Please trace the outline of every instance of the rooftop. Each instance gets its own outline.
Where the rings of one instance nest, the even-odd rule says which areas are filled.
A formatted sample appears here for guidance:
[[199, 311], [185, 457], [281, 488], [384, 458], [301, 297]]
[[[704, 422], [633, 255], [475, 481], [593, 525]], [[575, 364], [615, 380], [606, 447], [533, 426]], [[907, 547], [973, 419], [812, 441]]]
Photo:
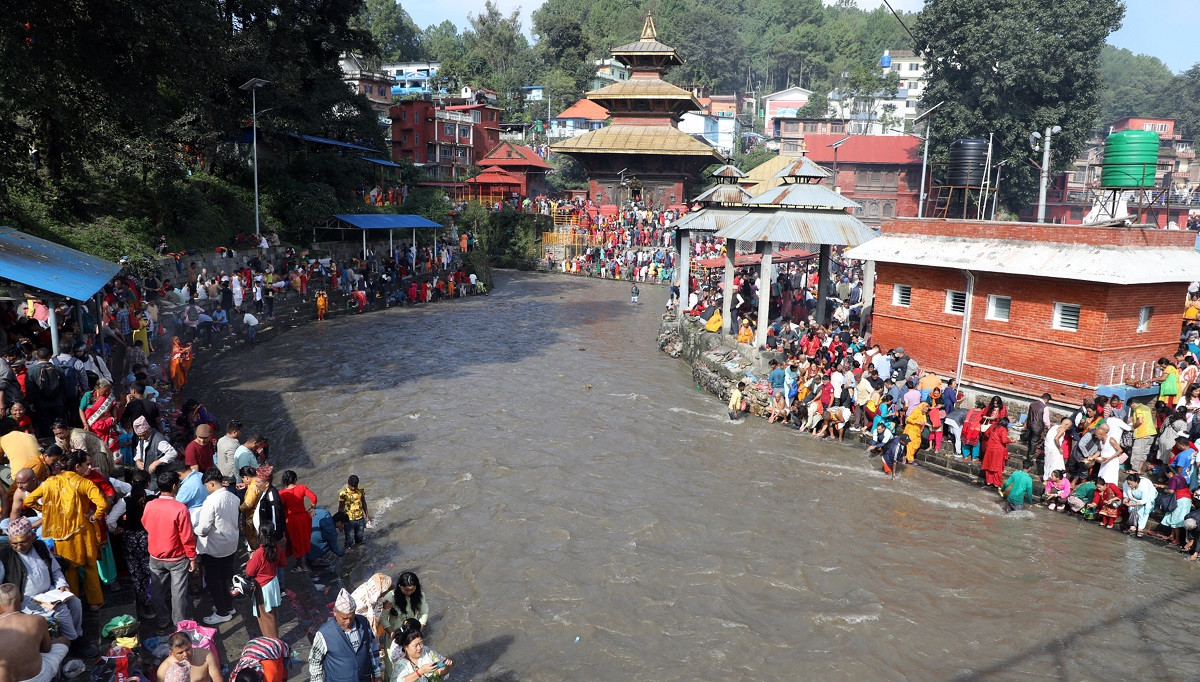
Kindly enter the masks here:
[[609, 113], [604, 107], [588, 99], [580, 99], [556, 116], [557, 119], [582, 119], [592, 121], [603, 121], [609, 119]]
[[[838, 148], [837, 157], [838, 163], [906, 164], [920, 164], [921, 138], [911, 135], [852, 135]], [[834, 150], [828, 146], [848, 136], [841, 134], [806, 134], [804, 138], [808, 157], [820, 164], [832, 164], [834, 160]]]
[[614, 125], [595, 130], [555, 143], [551, 148], [556, 152], [600, 152], [655, 155], [660, 154], [694, 156], [709, 156], [723, 160], [719, 151], [706, 143], [671, 126]]
[[617, 82], [586, 94], [589, 100], [616, 99], [669, 99], [690, 100], [698, 110], [701, 105], [691, 92], [672, 84], [656, 78], [634, 79]]
[[504, 167], [532, 167], [542, 169], [548, 169], [552, 167], [530, 147], [516, 144], [506, 140], [499, 143], [490, 151], [478, 160], [480, 165], [488, 165]]
[[1200, 254], [1194, 247], [1194, 234], [1188, 231], [1175, 231], [1136, 227], [1071, 226], [1031, 223], [915, 219], [899, 219], [883, 224], [881, 237], [845, 253], [848, 258], [901, 264], [1123, 285], [1161, 283], [1192, 282], [1200, 269]]

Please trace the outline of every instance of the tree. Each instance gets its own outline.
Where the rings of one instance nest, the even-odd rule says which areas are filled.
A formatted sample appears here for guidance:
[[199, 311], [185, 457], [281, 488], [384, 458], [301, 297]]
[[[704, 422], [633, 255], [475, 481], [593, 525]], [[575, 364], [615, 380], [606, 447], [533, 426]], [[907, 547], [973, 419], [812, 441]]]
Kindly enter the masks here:
[[1194, 139], [1200, 135], [1200, 63], [1196, 63], [1192, 68], [1173, 78], [1168, 89], [1170, 96], [1163, 103], [1162, 111], [1171, 117], [1177, 119], [1176, 131], [1186, 139]]
[[378, 57], [386, 62], [411, 61], [419, 59], [421, 54], [420, 31], [409, 15], [397, 0], [366, 0], [356, 20], [356, 24], [370, 33], [378, 49]]
[[1133, 53], [1128, 50], [1106, 45], [1101, 50], [1100, 75], [1105, 87], [1101, 89], [1099, 122], [1103, 124], [1124, 116], [1161, 114], [1168, 99], [1167, 94], [1172, 83], [1173, 75], [1169, 68], [1158, 58]]
[[510, 105], [517, 96], [517, 88], [527, 84], [527, 77], [532, 75], [532, 58], [528, 42], [522, 32], [519, 12], [515, 11], [505, 17], [492, 0], [486, 0], [483, 11], [468, 17], [472, 29], [464, 34], [465, 54], [465, 75], [497, 91]]
[[984, 138], [995, 133], [994, 160], [1006, 160], [1001, 201], [1013, 210], [1024, 207], [1037, 190], [1038, 170], [1032, 163], [1028, 139], [1031, 133], [1057, 124], [1063, 128], [1053, 141], [1053, 164], [1060, 169], [1075, 157], [1088, 137], [1099, 112], [1098, 93], [1100, 89], [1099, 56], [1108, 34], [1119, 27], [1124, 10], [1119, 0], [1061, 0], [1051, 3], [1038, 0], [929, 0], [912, 28], [918, 45], [928, 61], [929, 84], [922, 99], [927, 106], [944, 100], [946, 104], [934, 114], [931, 149], [944, 161], [950, 142], [960, 138]]

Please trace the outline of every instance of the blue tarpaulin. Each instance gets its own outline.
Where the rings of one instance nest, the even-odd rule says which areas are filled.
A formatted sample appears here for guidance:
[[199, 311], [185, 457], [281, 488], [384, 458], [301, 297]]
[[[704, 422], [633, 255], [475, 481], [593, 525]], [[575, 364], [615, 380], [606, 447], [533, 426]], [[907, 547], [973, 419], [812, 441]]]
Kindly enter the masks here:
[[442, 228], [442, 225], [417, 215], [405, 214], [341, 214], [333, 216], [358, 228], [366, 230], [375, 229], [409, 229]]
[[102, 289], [105, 284], [119, 272], [121, 266], [67, 247], [26, 234], [10, 227], [0, 226], [0, 278], [35, 289], [71, 299], [86, 300]]
[[373, 158], [362, 156], [357, 157], [362, 160], [377, 164], [382, 166], [399, 168], [401, 165], [393, 162], [382, 159]]
[[294, 133], [285, 133], [287, 136], [305, 141], [351, 149], [375, 153], [379, 153], [378, 149], [353, 144], [327, 138], [313, 136]]

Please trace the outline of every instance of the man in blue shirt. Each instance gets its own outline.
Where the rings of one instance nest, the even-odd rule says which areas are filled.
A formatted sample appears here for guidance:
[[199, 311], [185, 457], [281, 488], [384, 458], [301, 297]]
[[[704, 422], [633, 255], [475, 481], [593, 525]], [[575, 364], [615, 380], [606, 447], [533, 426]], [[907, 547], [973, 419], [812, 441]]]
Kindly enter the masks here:
[[311, 550], [306, 556], [306, 560], [310, 565], [328, 553], [332, 553], [338, 557], [345, 556], [345, 551], [339, 547], [338, 540], [341, 530], [348, 517], [346, 513], [342, 512], [332, 515], [325, 509], [316, 507], [313, 511], [313, 527], [311, 537]]
[[773, 392], [783, 392], [786, 380], [786, 374], [784, 370], [780, 368], [777, 361], [773, 359], [768, 362], [771, 369], [769, 373], [768, 378], [770, 384]]

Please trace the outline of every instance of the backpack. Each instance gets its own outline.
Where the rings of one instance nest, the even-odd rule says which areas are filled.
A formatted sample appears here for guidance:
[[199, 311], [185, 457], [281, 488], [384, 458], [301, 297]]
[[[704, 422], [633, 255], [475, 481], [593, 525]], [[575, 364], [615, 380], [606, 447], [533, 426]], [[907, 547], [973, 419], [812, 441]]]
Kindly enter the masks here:
[[61, 396], [63, 391], [63, 378], [59, 370], [51, 362], [45, 362], [40, 365], [37, 377], [37, 383], [39, 390], [39, 395], [44, 399], [50, 401], [58, 400]]
[[56, 358], [51, 361], [54, 367], [58, 369], [62, 376], [62, 388], [65, 395], [68, 399], [74, 399], [79, 397], [78, 390], [81, 384], [79, 370], [74, 366], [72, 362], [62, 363], [58, 362]]

